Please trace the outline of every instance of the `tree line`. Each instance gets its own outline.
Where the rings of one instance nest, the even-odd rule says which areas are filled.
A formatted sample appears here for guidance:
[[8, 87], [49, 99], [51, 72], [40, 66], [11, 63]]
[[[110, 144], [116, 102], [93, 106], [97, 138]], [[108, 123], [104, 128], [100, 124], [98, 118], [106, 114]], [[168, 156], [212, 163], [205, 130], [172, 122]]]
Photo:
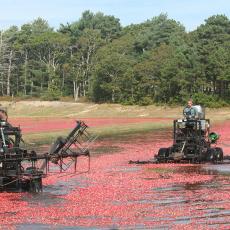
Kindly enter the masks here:
[[215, 15], [210, 17], [194, 31], [186, 32], [185, 27], [179, 22], [168, 18], [165, 13], [141, 23], [122, 27], [118, 18], [100, 13], [93, 13], [86, 10], [78, 21], [71, 23], [63, 24], [55, 31], [46, 20], [39, 18], [20, 27], [12, 26], [8, 29], [0, 32], [0, 96], [36, 97], [51, 100], [57, 100], [61, 97], [72, 96], [76, 102], [82, 97], [98, 103], [105, 102], [128, 104], [137, 104], [146, 105], [154, 103], [179, 104], [191, 97], [198, 102], [210, 106], [221, 106], [230, 104], [230, 20], [224, 15]]

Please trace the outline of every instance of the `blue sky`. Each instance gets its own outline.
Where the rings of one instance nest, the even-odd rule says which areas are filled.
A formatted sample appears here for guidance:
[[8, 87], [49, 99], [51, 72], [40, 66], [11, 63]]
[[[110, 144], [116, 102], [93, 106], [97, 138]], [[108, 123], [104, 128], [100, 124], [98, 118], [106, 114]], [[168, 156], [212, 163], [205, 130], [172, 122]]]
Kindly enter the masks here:
[[36, 17], [41, 17], [47, 20], [52, 27], [58, 28], [61, 23], [73, 22], [79, 19], [83, 11], [88, 10], [95, 12], [100, 11], [106, 14], [113, 15], [120, 19], [121, 24], [124, 26], [134, 23], [139, 23], [158, 15], [161, 13], [167, 13], [169, 17], [181, 22], [185, 26], [187, 31], [193, 30], [202, 23], [210, 16], [217, 14], [224, 14], [230, 18], [230, 0], [0, 0], [0, 29], [7, 29], [9, 26], [14, 25], [20, 26], [25, 23], [33, 21]]

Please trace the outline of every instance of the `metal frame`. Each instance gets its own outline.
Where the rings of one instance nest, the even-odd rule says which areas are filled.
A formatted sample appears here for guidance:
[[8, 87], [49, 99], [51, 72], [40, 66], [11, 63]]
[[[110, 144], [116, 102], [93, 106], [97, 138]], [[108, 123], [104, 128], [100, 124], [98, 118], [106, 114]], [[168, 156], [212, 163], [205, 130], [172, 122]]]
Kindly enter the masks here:
[[[181, 151], [182, 154], [183, 152], [183, 158], [189, 160], [193, 160], [195, 159], [199, 161], [200, 160], [205, 156], [201, 155], [203, 154], [205, 148], [210, 148], [210, 143], [207, 137], [208, 137], [209, 132], [210, 120], [208, 119], [194, 119], [192, 120], [174, 120], [173, 131], [173, 146], [171, 147], [172, 151], [172, 152]], [[202, 130], [202, 122], [203, 122], [208, 125], [207, 129]], [[178, 127], [180, 123], [184, 125], [184, 127]]]

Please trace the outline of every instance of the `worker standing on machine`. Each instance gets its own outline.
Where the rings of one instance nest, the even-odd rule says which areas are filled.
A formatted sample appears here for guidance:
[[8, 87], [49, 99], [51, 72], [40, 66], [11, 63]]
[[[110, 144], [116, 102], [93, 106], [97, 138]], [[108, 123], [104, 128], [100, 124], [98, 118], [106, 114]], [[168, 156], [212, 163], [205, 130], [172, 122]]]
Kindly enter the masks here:
[[12, 139], [6, 134], [4, 130], [7, 130], [12, 128], [12, 126], [8, 121], [8, 119], [7, 108], [0, 105], [0, 143], [2, 143], [4, 147], [10, 148], [12, 147], [14, 142], [12, 142]]
[[197, 117], [197, 112], [195, 108], [193, 107], [193, 103], [192, 99], [189, 99], [186, 107], [184, 108], [183, 113], [184, 117], [187, 119], [196, 119]]
[[0, 103], [0, 122], [2, 122], [1, 125], [2, 127], [2, 125], [7, 127], [10, 128], [13, 126], [8, 122], [8, 119], [7, 108], [2, 106], [1, 105]]
[[0, 120], [2, 121], [6, 121], [7, 122], [8, 117], [6, 108], [5, 108], [1, 106], [0, 107]]

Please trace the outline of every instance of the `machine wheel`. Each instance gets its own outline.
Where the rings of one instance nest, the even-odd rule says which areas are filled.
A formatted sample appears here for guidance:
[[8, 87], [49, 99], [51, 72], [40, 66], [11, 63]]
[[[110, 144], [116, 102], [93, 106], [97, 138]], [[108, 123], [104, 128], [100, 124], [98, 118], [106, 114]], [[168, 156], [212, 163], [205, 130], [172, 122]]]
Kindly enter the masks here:
[[217, 148], [212, 148], [208, 149], [207, 154], [207, 160], [214, 163], [221, 162], [223, 161], [223, 152], [222, 148], [216, 147]]
[[168, 148], [160, 148], [157, 155], [157, 160], [160, 162], [165, 162], [167, 160], [169, 153]]
[[216, 159], [217, 161], [222, 162], [223, 160], [223, 154], [224, 156], [222, 148], [218, 147], [215, 148], [216, 155]]
[[207, 161], [214, 162], [212, 163], [216, 162], [216, 150], [214, 148], [210, 148], [209, 150], [208, 148], [207, 155]]

